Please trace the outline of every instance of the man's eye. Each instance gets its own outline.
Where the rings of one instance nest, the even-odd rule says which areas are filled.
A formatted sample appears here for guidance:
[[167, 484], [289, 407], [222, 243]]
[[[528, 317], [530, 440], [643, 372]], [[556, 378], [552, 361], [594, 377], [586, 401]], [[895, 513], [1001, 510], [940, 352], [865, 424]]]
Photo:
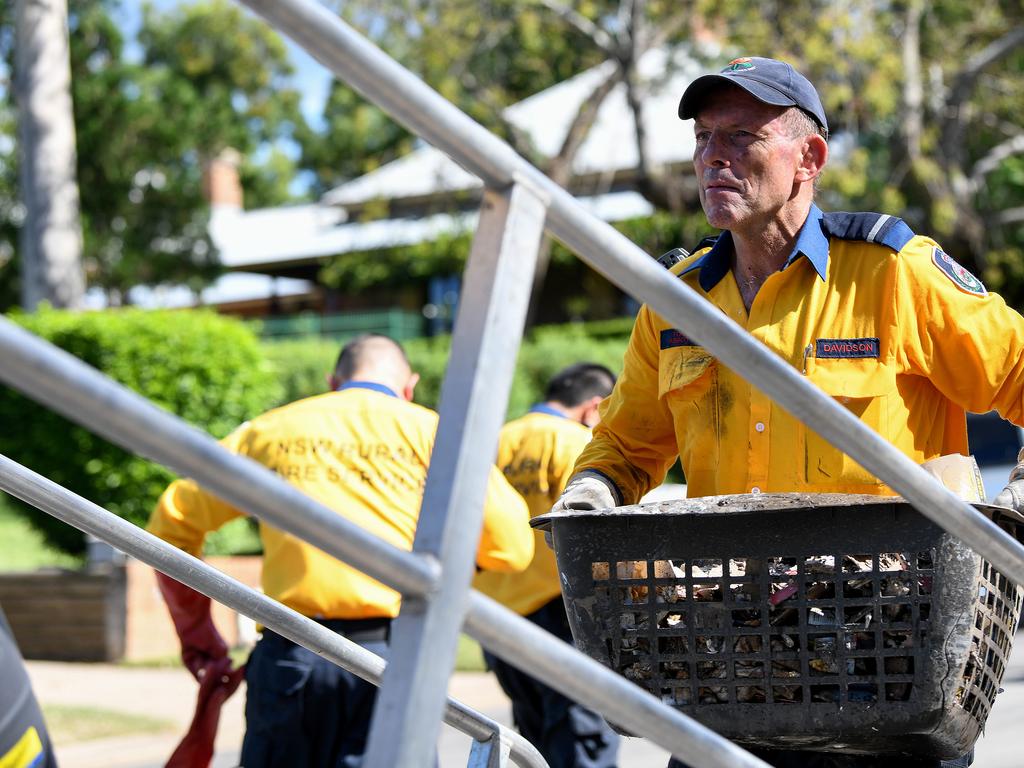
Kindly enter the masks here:
[[710, 137], [710, 133], [706, 131], [700, 131], [695, 134], [695, 138], [698, 143], [706, 143]]

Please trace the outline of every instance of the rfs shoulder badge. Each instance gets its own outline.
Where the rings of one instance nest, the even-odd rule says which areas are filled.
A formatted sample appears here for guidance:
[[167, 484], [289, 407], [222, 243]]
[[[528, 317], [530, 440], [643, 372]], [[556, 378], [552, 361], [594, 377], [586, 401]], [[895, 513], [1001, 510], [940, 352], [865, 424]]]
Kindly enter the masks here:
[[960, 289], [969, 294], [980, 296], [987, 296], [987, 290], [980, 280], [954, 260], [939, 247], [933, 247], [933, 263]]

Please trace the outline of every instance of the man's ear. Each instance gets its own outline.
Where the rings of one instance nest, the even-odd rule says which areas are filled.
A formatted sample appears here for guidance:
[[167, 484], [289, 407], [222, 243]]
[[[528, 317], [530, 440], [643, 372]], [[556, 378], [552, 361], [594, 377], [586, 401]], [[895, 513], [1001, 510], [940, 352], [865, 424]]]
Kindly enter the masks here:
[[598, 409], [600, 404], [604, 398], [597, 396], [592, 396], [585, 404], [581, 419], [581, 423], [589, 428], [595, 427], [600, 422], [600, 417]]
[[824, 138], [817, 134], [813, 134], [806, 137], [796, 175], [796, 180], [802, 182], [812, 181], [820, 175], [827, 161], [828, 153], [828, 145]]
[[401, 396], [407, 401], [412, 402], [413, 400], [415, 388], [420, 379], [420, 375], [417, 373], [412, 373], [402, 391]]
[[338, 377], [332, 372], [325, 375], [325, 378], [328, 385], [330, 391], [336, 391], [340, 387], [342, 383]]

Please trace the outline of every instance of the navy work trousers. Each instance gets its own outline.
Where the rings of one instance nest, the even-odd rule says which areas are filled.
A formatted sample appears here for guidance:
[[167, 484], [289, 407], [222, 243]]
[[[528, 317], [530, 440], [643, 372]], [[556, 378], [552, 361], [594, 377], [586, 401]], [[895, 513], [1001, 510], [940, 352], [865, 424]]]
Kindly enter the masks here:
[[[241, 757], [242, 768], [357, 768], [362, 765], [376, 693], [375, 687], [317, 654], [269, 630], [264, 631], [247, 664], [246, 730]], [[390, 619], [326, 620], [321, 623], [377, 655], [387, 658]]]
[[[495, 673], [501, 686], [512, 702], [513, 719], [520, 733], [538, 749], [552, 768], [615, 768], [620, 739], [600, 715], [567, 698], [551, 688], [490, 654], [485, 652], [486, 665]], [[567, 642], [573, 643], [562, 599], [557, 598], [525, 618]]]
[[[973, 751], [955, 760], [943, 761], [933, 758], [925, 758], [909, 756], [866, 756], [818, 753], [802, 751], [749, 749], [752, 753], [776, 768], [967, 768], [973, 760]], [[667, 768], [687, 768], [686, 764], [673, 758]]]

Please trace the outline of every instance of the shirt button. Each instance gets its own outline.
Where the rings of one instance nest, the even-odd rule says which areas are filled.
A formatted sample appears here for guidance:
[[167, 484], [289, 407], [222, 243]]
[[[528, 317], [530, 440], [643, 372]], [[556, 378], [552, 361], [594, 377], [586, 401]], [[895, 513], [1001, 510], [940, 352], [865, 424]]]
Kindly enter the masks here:
[[755, 425], [755, 429], [758, 433], [762, 433], [765, 429], [765, 425], [761, 422], [757, 422]]
[[762, 493], [761, 492], [760, 488], [755, 486], [756, 487], [752, 487], [751, 492], [751, 493], [756, 494]]

